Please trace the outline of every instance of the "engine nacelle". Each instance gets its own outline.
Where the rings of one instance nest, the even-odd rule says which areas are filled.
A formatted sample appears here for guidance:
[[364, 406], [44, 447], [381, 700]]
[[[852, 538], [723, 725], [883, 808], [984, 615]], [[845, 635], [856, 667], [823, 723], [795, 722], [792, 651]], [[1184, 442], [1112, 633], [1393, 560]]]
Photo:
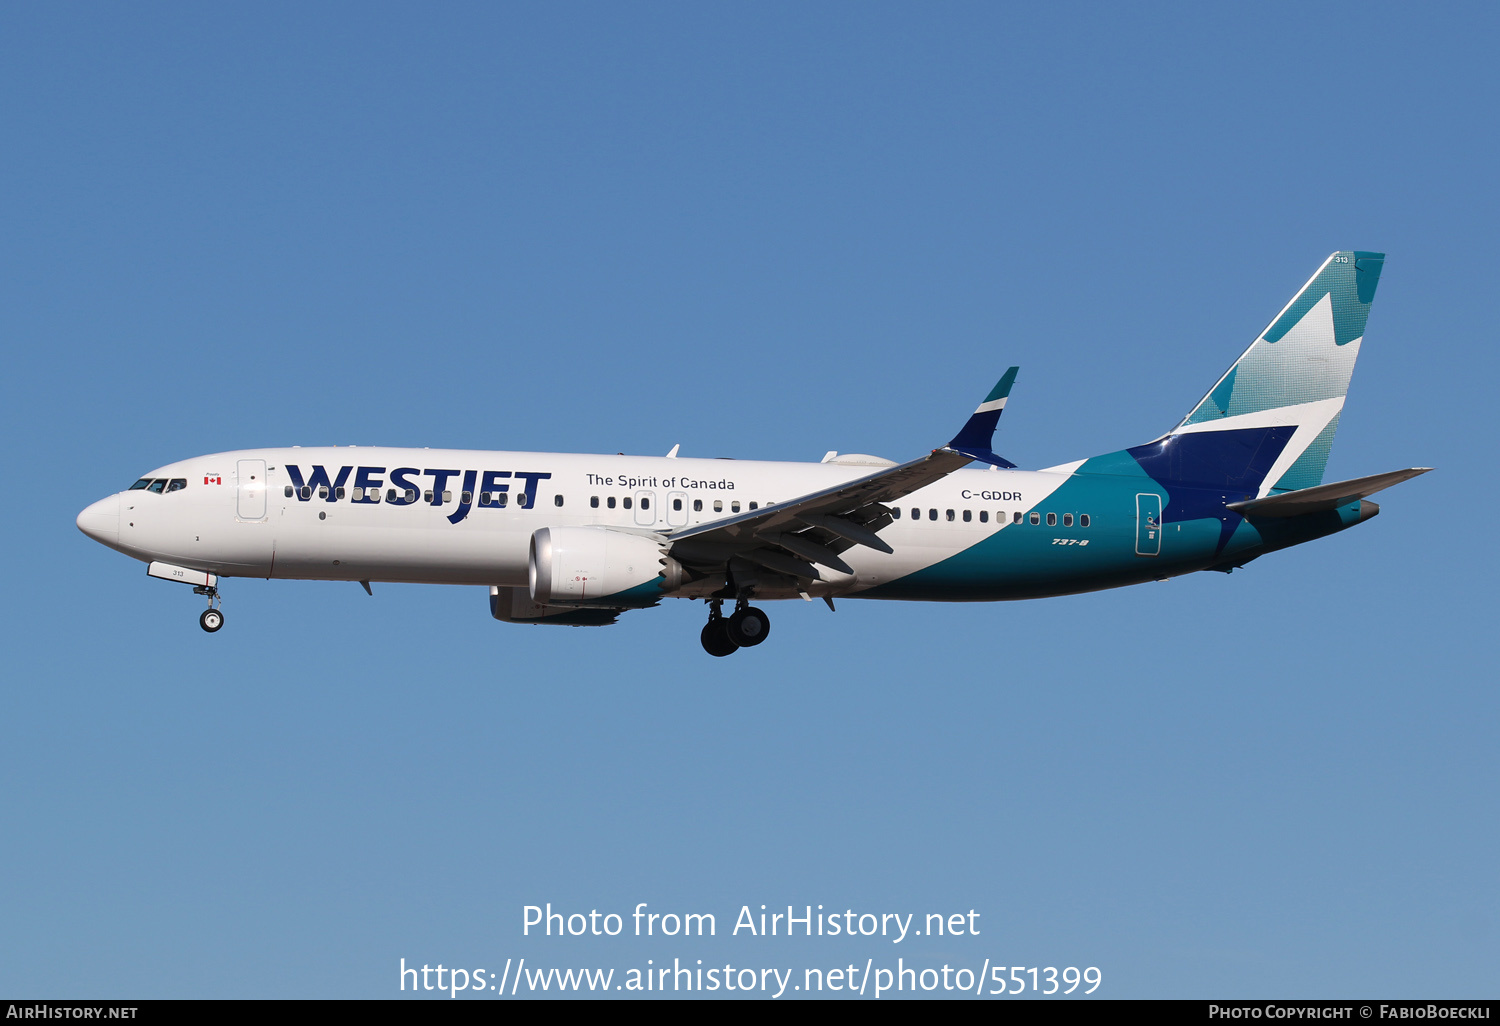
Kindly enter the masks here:
[[601, 626], [613, 624], [623, 610], [572, 606], [555, 606], [541, 605], [532, 601], [525, 587], [492, 586], [490, 590], [490, 607], [492, 615], [498, 620], [510, 623], [579, 626]]
[[528, 561], [530, 598], [539, 604], [620, 608], [654, 605], [665, 593], [675, 590], [681, 585], [681, 566], [665, 554], [659, 540], [602, 527], [551, 527], [538, 530], [532, 535]]

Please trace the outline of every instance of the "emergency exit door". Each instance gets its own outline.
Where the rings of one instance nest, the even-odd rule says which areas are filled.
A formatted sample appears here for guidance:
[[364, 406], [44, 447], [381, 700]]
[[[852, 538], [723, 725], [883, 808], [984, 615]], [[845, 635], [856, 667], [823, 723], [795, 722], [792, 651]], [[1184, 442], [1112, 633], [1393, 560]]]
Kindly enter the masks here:
[[638, 526], [654, 526], [657, 521], [658, 512], [655, 506], [655, 492], [648, 490], [637, 490], [634, 495], [635, 501], [635, 521]]

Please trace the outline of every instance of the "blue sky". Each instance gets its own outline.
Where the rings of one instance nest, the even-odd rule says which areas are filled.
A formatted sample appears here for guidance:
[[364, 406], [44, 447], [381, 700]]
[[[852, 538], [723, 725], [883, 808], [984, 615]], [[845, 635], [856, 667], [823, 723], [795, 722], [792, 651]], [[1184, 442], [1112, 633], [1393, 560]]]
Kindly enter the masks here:
[[[55, 5], [0, 10], [0, 332], [6, 356], [0, 408], [11, 468], [0, 703], [0, 993], [42, 995], [393, 997], [399, 960], [499, 969], [504, 960], [627, 968], [666, 958], [802, 967], [905, 956], [907, 964], [1100, 966], [1105, 996], [1494, 996], [1500, 946], [1500, 764], [1493, 643], [1495, 294], [1497, 15], [1491, 6], [908, 5]], [[198, 600], [78, 533], [76, 511], [161, 463], [201, 453], [282, 444], [409, 445], [816, 460], [829, 448], [907, 459], [945, 441], [1006, 365], [1022, 366], [996, 448], [1025, 467], [1043, 467], [1152, 439], [1184, 415], [1328, 253], [1349, 247], [1389, 253], [1328, 474], [1332, 480], [1422, 464], [1439, 470], [1385, 494], [1375, 522], [1245, 568], [1101, 594], [1000, 605], [777, 604], [768, 644], [722, 661], [698, 650], [699, 606], [678, 602], [596, 631], [497, 624], [480, 589], [232, 581], [220, 635], [197, 629]], [[982, 936], [885, 942], [724, 937], [741, 904], [884, 912], [981, 911]], [[522, 938], [521, 906], [549, 902], [562, 909], [713, 911], [721, 935], [701, 942]]]

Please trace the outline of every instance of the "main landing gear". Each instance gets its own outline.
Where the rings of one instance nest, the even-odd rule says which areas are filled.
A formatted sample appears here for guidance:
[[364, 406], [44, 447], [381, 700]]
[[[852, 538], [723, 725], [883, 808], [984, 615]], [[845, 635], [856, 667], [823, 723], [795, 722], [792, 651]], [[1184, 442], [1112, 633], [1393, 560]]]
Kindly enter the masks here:
[[716, 598], [710, 600], [710, 614], [708, 622], [701, 632], [701, 641], [706, 653], [716, 657], [727, 656], [742, 647], [750, 647], [760, 644], [768, 636], [770, 627], [768, 615], [761, 610], [750, 606], [746, 598], [739, 598], [734, 613], [727, 618], [722, 615], [722, 599]]
[[216, 632], [222, 628], [224, 621], [224, 615], [219, 607], [220, 601], [217, 588], [212, 586], [199, 586], [194, 588], [194, 593], [208, 596], [209, 607], [200, 615], [199, 622], [201, 627], [205, 632], [212, 633]]

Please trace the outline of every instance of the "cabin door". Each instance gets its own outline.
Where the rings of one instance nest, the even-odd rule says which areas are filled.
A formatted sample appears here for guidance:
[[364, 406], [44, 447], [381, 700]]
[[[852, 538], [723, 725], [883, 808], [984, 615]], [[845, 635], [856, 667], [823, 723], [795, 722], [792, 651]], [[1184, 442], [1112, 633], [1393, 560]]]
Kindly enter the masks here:
[[265, 518], [267, 507], [266, 478], [266, 462], [262, 460], [238, 460], [237, 465], [236, 485], [237, 489], [237, 514], [240, 520], [258, 521]]
[[1137, 517], [1136, 554], [1140, 556], [1158, 556], [1161, 548], [1161, 496], [1154, 493], [1140, 493], [1136, 495]]

